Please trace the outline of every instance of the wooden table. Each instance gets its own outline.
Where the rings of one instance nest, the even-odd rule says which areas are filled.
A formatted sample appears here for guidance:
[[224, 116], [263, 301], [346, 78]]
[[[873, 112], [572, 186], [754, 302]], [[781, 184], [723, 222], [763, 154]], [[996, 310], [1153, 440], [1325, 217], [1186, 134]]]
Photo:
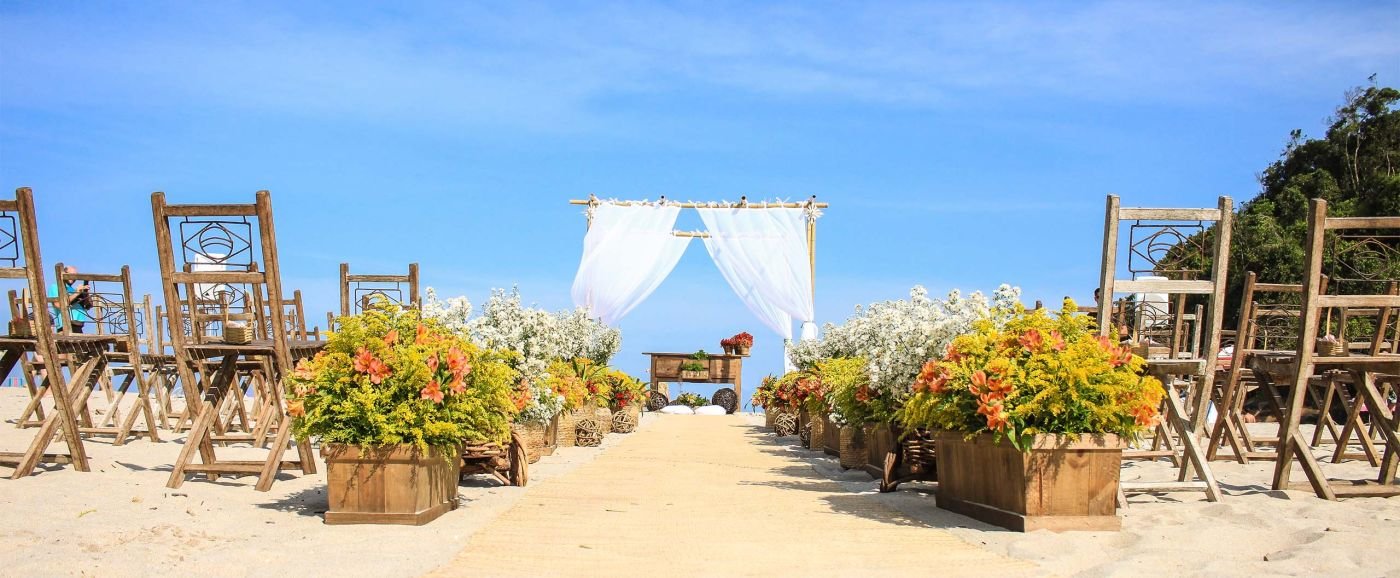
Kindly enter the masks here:
[[[107, 358], [104, 354], [115, 342], [114, 337], [97, 335], [55, 335], [54, 340], [55, 349], [61, 354], [72, 355], [77, 364], [64, 388], [63, 379], [52, 380], [53, 376], [62, 371], [62, 362], [57, 359], [45, 360], [46, 365], [54, 370], [44, 378], [30, 405], [37, 406], [47, 390], [55, 400], [55, 411], [45, 418], [26, 452], [20, 453], [10, 452], [0, 453], [0, 464], [15, 466], [12, 480], [30, 475], [39, 463], [72, 463], [80, 471], [89, 471], [88, 461], [82, 442], [76, 416], [84, 413], [93, 387], [106, 368]], [[7, 377], [25, 354], [36, 352], [37, 340], [30, 337], [0, 337], [0, 377]], [[61, 427], [70, 449], [69, 455], [48, 454], [44, 453]]]
[[[725, 354], [709, 354], [708, 360], [691, 360], [692, 353], [676, 353], [644, 352], [651, 358], [650, 367], [650, 383], [652, 391], [660, 391], [659, 387], [660, 383], [703, 383], [732, 384], [739, 401], [739, 407], [743, 406], [742, 387], [742, 361], [745, 356]], [[708, 367], [708, 379], [681, 378], [681, 365], [693, 361], [698, 361]], [[665, 394], [669, 397], [669, 391], [661, 391]]]

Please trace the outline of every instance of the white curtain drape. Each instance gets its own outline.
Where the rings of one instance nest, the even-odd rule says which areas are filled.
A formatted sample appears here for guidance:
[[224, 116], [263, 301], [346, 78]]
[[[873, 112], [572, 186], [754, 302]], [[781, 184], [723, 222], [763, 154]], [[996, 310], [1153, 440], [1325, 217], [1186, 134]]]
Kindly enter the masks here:
[[574, 303], [589, 310], [591, 315], [600, 318], [604, 324], [613, 324], [633, 309], [654, 291], [673, 269], [688, 245], [690, 238], [673, 236], [673, 227], [680, 211], [680, 207], [661, 205], [618, 205], [605, 203], [595, 207], [590, 228], [585, 237], [583, 255], [571, 292]]
[[807, 339], [816, 338], [811, 270], [806, 233], [806, 210], [799, 208], [746, 209], [740, 208], [698, 208], [709, 235], [705, 240], [706, 247], [725, 279], [748, 308], [766, 325], [788, 341], [793, 338], [792, 321], [795, 317], [803, 322], [802, 338]]

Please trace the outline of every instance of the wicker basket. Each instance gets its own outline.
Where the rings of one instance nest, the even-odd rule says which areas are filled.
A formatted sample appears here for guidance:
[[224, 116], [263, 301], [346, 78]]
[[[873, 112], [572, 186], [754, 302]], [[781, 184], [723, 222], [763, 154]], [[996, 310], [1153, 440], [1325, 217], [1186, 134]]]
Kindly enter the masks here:
[[846, 425], [840, 427], [840, 445], [839, 460], [840, 466], [844, 469], [861, 468], [865, 464], [868, 454], [865, 444], [865, 436], [862, 426]]
[[576, 426], [577, 419], [583, 415], [577, 410], [563, 410], [558, 416], [558, 420], [556, 444], [559, 447], [574, 447], [577, 445]]
[[598, 407], [592, 411], [594, 416], [598, 422], [601, 432], [606, 435], [612, 432], [612, 411], [606, 407]]
[[527, 424], [512, 424], [512, 431], [520, 435], [527, 451], [528, 463], [535, 463], [543, 456], [545, 444], [545, 432], [547, 427], [545, 424], [533, 423]]
[[815, 418], [810, 420], [810, 435], [807, 441], [806, 448], [820, 451], [824, 445], [825, 435], [826, 420], [821, 418]]
[[828, 455], [833, 456], [839, 456], [840, 448], [840, 432], [841, 426], [833, 421], [827, 416], [823, 429], [823, 438], [819, 449]]
[[780, 411], [776, 408], [770, 408], [764, 407], [765, 417], [765, 427], [771, 430], [775, 428], [777, 415]]
[[1317, 339], [1315, 348], [1317, 356], [1330, 357], [1339, 357], [1348, 355], [1348, 346], [1347, 342], [1340, 340], [1335, 340]]
[[233, 326], [229, 323], [224, 323], [222, 330], [222, 338], [225, 343], [234, 345], [249, 344], [253, 338], [253, 327], [249, 325], [243, 325]]

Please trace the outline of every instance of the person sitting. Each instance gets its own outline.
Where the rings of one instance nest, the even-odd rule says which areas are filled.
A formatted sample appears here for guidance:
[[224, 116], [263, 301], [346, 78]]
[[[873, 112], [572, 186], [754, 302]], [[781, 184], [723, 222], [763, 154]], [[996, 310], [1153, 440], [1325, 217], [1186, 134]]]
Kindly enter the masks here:
[[[65, 287], [67, 292], [69, 316], [68, 320], [72, 333], [82, 333], [85, 325], [93, 320], [90, 313], [92, 305], [92, 297], [87, 283], [70, 279], [65, 281]], [[60, 296], [56, 282], [48, 287], [48, 297], [52, 300], [56, 300]], [[70, 276], [77, 274], [78, 270], [73, 266], [65, 266], [65, 274]], [[55, 305], [51, 307], [54, 318], [59, 320], [60, 308]]]

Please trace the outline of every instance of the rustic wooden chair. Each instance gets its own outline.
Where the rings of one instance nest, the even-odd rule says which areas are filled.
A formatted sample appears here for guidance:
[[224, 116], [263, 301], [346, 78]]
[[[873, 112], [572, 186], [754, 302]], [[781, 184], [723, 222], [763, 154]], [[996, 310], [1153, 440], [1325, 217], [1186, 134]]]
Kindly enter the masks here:
[[[289, 427], [279, 427], [265, 459], [244, 462], [218, 458], [213, 438], [219, 434], [220, 410], [235, 386], [242, 363], [268, 371], [269, 394], [276, 402], [278, 421], [286, 421], [280, 381], [298, 357], [313, 355], [319, 343], [291, 341], [285, 332], [274, 331], [268, 340], [254, 339], [250, 344], [217, 341], [215, 326], [226, 332], [229, 326], [222, 324], [236, 305], [241, 313], [252, 309], [256, 328], [262, 313], [250, 296], [265, 291], [263, 298], [283, 296], [270, 194], [259, 190], [253, 204], [199, 205], [168, 205], [162, 192], [152, 194], [152, 206], [165, 302], [172, 305], [168, 310], [176, 365], [194, 421], [167, 484], [179, 488], [189, 473], [202, 473], [213, 479], [220, 475], [258, 475], [256, 490], [268, 491], [279, 471], [298, 470], [310, 474], [317, 471], [309, 442], [291, 443]], [[273, 327], [284, 327], [283, 308], [273, 306], [268, 313]], [[220, 293], [220, 313], [207, 310], [209, 292]], [[295, 447], [299, 460], [282, 460], [290, 444]], [[173, 329], [183, 327], [187, 319], [191, 321], [191, 333]], [[210, 372], [204, 362], [217, 360], [217, 366]]]
[[[70, 464], [80, 471], [89, 471], [90, 467], [76, 417], [84, 412], [88, 396], [82, 393], [90, 390], [104, 371], [107, 359], [103, 353], [116, 342], [113, 337], [94, 335], [64, 335], [57, 332], [44, 306], [45, 300], [36, 298], [30, 301], [35, 310], [27, 314], [22, 309], [13, 319], [11, 334], [0, 339], [0, 378], [8, 377], [24, 356], [33, 353], [50, 361], [51, 371], [47, 371], [40, 385], [48, 390], [54, 402], [54, 411], [46, 415], [26, 451], [0, 453], [0, 464], [14, 466], [12, 478], [17, 479], [31, 474], [40, 462]], [[47, 294], [31, 189], [19, 188], [15, 200], [0, 200], [0, 278], [25, 279], [30, 294], [37, 297]], [[60, 437], [67, 443], [68, 455], [45, 453], [55, 437]], [[69, 355], [74, 364], [71, 376], [66, 376], [59, 362], [61, 353]]]
[[[1124, 458], [1131, 459], [1136, 453], [1145, 458], [1170, 457], [1180, 470], [1175, 482], [1139, 482], [1122, 484], [1123, 493], [1203, 491], [1209, 501], [1217, 501], [1222, 497], [1198, 437], [1201, 433], [1216, 373], [1234, 204], [1229, 197], [1220, 196], [1217, 208], [1196, 209], [1122, 208], [1116, 195], [1107, 196], [1098, 319], [1110, 319], [1110, 305], [1118, 293], [1194, 295], [1205, 296], [1204, 316], [1200, 331], [1205, 335], [1205, 346], [1192, 357], [1178, 355], [1181, 338], [1172, 338], [1168, 358], [1148, 360], [1148, 371], [1162, 381], [1166, 391], [1163, 401], [1162, 422], [1155, 432], [1153, 451], [1124, 451]], [[1205, 250], [1206, 222], [1215, 222], [1210, 272], [1199, 271], [1179, 259], [1182, 246]], [[1125, 221], [1128, 225], [1126, 271], [1135, 276], [1164, 276], [1168, 279], [1118, 279], [1120, 229]], [[1177, 387], [1180, 382], [1193, 388], [1190, 407], [1183, 403]], [[1099, 325], [1100, 335], [1109, 336], [1113, 328], [1107, 324]], [[1158, 442], [1167, 446], [1170, 456], [1161, 456]], [[1176, 315], [1185, 315], [1184, 307], [1177, 308]], [[1189, 480], [1193, 470], [1198, 480]], [[1180, 319], [1173, 326], [1182, 327]]]
[[[406, 308], [421, 309], [421, 300], [419, 292], [419, 263], [409, 263], [407, 275], [375, 274], [350, 274], [349, 263], [340, 263], [340, 316], [346, 316], [359, 313], [372, 303], [393, 303]], [[335, 315], [327, 313], [328, 330], [335, 327]]]
[[[1393, 349], [1394, 338], [1388, 347], [1385, 324], [1374, 328], [1367, 347], [1353, 355], [1350, 351], [1319, 351], [1319, 338], [1329, 331], [1327, 320], [1331, 312], [1352, 309], [1376, 308], [1387, 319], [1400, 304], [1400, 295], [1395, 294], [1396, 263], [1400, 263], [1400, 216], [1368, 217], [1328, 217], [1326, 200], [1310, 200], [1300, 327], [1296, 353], [1292, 363], [1292, 382], [1279, 443], [1279, 458], [1276, 463], [1273, 484], [1275, 490], [1296, 489], [1291, 479], [1293, 460], [1298, 460], [1312, 490], [1320, 497], [1331, 500], [1341, 497], [1400, 495], [1400, 486], [1396, 485], [1396, 472], [1400, 457], [1400, 430], [1379, 382], [1400, 372], [1400, 354]], [[1329, 480], [1299, 427], [1307, 399], [1305, 395], [1314, 376], [1330, 371], [1347, 372], [1357, 397], [1365, 403], [1380, 441], [1375, 449], [1382, 454], [1376, 477], [1370, 480]], [[1324, 261], [1335, 264], [1326, 291], [1322, 286]], [[1343, 324], [1335, 328], [1344, 341], [1350, 329]]]
[[1300, 284], [1259, 283], [1253, 271], [1246, 273], [1237, 325], [1234, 354], [1217, 403], [1218, 418], [1212, 429], [1207, 459], [1214, 460], [1224, 455], [1218, 451], [1227, 446], [1236, 461], [1245, 465], [1251, 459], [1274, 460], [1278, 453], [1261, 451], [1261, 446], [1277, 444], [1277, 439], [1256, 438], [1249, 430], [1244, 419], [1245, 405], [1248, 393], [1256, 388], [1262, 392], [1268, 410], [1281, 422], [1283, 418], [1284, 402], [1277, 382], [1266, 368], [1255, 369], [1256, 359], [1262, 354], [1295, 349], [1303, 288]]
[[[132, 299], [130, 268], [124, 265], [119, 274], [80, 273], [66, 273], [64, 264], [60, 262], [55, 267], [59, 326], [63, 335], [74, 334], [70, 325], [71, 314], [67, 284], [71, 282], [82, 282], [88, 284], [92, 305], [89, 310], [91, 331], [97, 335], [109, 335], [117, 339], [114, 351], [105, 352], [109, 363], [103, 377], [107, 386], [108, 402], [107, 413], [100, 423], [79, 429], [83, 434], [114, 436], [114, 445], [121, 446], [132, 436], [137, 416], [143, 418], [145, 429], [136, 433], [143, 433], [152, 441], [159, 441], [157, 424], [146, 373], [142, 368], [139, 332], [145, 323]], [[138, 390], [131, 412], [122, 420], [120, 407], [134, 382]], [[123, 379], [118, 387], [110, 387], [118, 375]]]

